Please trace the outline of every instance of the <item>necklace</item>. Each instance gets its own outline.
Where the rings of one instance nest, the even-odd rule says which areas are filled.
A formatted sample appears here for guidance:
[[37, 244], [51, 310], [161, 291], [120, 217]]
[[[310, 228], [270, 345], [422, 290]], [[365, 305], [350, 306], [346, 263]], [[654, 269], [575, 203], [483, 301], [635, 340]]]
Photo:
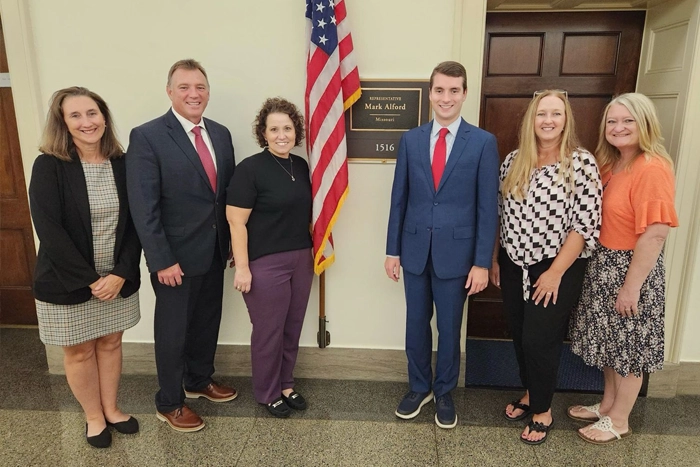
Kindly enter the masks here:
[[277, 159], [274, 155], [274, 154], [270, 153], [273, 158], [278, 165], [289, 175], [292, 181], [295, 181], [295, 178], [293, 174], [293, 160], [290, 154], [290, 157], [289, 155], [290, 168], [291, 172], [284, 168], [284, 167]]

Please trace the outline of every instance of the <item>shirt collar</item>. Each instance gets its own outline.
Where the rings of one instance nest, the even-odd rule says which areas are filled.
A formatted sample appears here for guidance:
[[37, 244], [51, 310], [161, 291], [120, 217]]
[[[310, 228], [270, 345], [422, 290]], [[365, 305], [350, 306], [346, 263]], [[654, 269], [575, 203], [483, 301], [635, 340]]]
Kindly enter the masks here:
[[[445, 128], [448, 128], [450, 134], [454, 136], [457, 132], [461, 123], [461, 116]], [[433, 123], [431, 131], [431, 135], [437, 137], [439, 132], [442, 127], [436, 120], [433, 120]]]
[[200, 121], [199, 124], [195, 124], [190, 121], [178, 113], [175, 109], [171, 107], [173, 113], [182, 126], [185, 132], [189, 134], [195, 126], [199, 126], [206, 132], [206, 128], [203, 122], [203, 117]]

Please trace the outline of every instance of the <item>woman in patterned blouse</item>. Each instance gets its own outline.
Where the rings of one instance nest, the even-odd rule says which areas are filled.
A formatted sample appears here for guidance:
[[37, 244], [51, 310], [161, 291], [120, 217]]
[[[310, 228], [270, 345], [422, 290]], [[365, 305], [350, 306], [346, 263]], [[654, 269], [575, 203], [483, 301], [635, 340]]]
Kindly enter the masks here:
[[643, 94], [629, 93], [616, 98], [607, 106], [601, 126], [596, 156], [601, 168], [604, 191], [600, 245], [593, 253], [586, 272], [581, 299], [571, 321], [572, 350], [588, 364], [603, 369], [605, 385], [602, 401], [592, 406], [569, 407], [568, 414], [573, 419], [593, 423], [579, 430], [579, 437], [594, 444], [607, 444], [630, 434], [628, 419], [642, 384], [642, 374], [661, 370], [664, 358], [664, 332], [665, 278], [662, 248], [670, 228], [678, 225], [674, 204], [674, 186], [673, 163], [662, 143], [660, 126], [653, 103]]
[[503, 414], [507, 420], [517, 421], [533, 415], [519, 438], [527, 444], [540, 444], [544, 442], [553, 423], [551, 404], [556, 384], [561, 349], [570, 313], [579, 297], [587, 260], [594, 247], [599, 230], [601, 198], [601, 183], [595, 159], [588, 151], [578, 147], [573, 116], [566, 92], [558, 90], [536, 92], [525, 113], [519, 135], [519, 148], [507, 156], [500, 170], [501, 187], [499, 199], [500, 241], [495, 244], [491, 281], [502, 289], [503, 305], [513, 339], [522, 382], [527, 391], [523, 396], [507, 405]]

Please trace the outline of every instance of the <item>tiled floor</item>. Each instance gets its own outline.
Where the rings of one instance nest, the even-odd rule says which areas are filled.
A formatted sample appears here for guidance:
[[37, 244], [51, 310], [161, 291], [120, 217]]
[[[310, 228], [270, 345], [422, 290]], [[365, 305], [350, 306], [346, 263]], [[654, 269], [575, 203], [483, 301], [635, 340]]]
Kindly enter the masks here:
[[190, 434], [177, 433], [155, 418], [153, 402], [156, 380], [154, 375], [129, 375], [123, 377], [120, 393], [121, 408], [139, 418], [142, 430], [136, 435], [114, 435], [112, 448], [102, 450], [92, 448], [83, 440], [84, 420], [79, 406], [73, 398], [63, 376], [48, 375], [44, 351], [35, 329], [0, 329], [0, 465], [5, 466], [309, 466], [613, 466], [700, 466], [700, 397], [679, 397], [671, 400], [639, 399], [631, 421], [635, 435], [608, 447], [589, 445], [578, 439], [574, 430], [579, 425], [567, 418], [563, 410], [572, 403], [593, 403], [595, 395], [556, 394], [553, 408], [556, 424], [547, 443], [541, 446], [528, 446], [517, 440], [523, 423], [509, 423], [501, 417], [502, 407], [518, 393], [458, 388], [453, 394], [459, 415], [459, 425], [451, 431], [435, 427], [431, 403], [412, 421], [398, 420], [392, 413], [407, 387], [403, 383], [301, 379], [296, 385], [309, 401], [309, 409], [286, 420], [273, 419], [252, 400], [250, 378], [224, 377], [223, 381], [237, 387], [240, 395], [235, 401], [217, 405], [199, 398], [188, 403], [206, 420], [205, 430]]

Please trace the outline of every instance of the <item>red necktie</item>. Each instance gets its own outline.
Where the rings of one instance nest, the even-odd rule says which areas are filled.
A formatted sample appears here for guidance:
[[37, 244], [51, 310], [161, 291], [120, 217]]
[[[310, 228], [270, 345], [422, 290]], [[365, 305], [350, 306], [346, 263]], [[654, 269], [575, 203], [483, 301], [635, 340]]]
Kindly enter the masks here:
[[449, 131], [448, 128], [441, 128], [440, 131], [439, 136], [434, 149], [432, 167], [432, 171], [435, 189], [437, 190], [446, 164], [446, 136]]
[[217, 184], [217, 178], [216, 169], [213, 162], [212, 156], [201, 135], [201, 127], [196, 126], [191, 130], [195, 136], [195, 147], [210, 182], [213, 191], [216, 192]]

